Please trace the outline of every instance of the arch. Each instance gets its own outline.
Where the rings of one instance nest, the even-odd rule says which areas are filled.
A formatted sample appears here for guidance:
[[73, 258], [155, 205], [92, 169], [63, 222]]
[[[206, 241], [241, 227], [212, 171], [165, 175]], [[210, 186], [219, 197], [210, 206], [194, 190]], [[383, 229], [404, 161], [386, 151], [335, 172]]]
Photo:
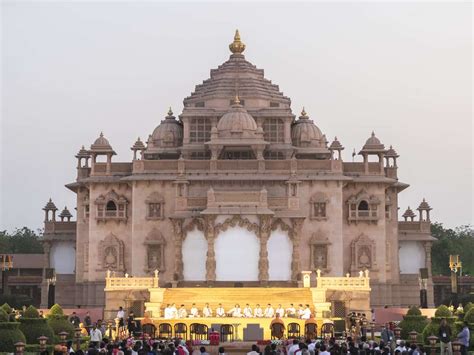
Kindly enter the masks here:
[[109, 200], [106, 205], [106, 211], [115, 211], [117, 210], [117, 206], [115, 202], [113, 200]]
[[226, 226], [226, 228], [220, 230], [215, 242], [216, 268], [216, 281], [258, 281], [259, 267], [259, 253], [260, 247], [259, 240], [257, 236], [258, 230], [236, 224], [235, 226]]
[[273, 281], [277, 281], [285, 280], [283, 281], [291, 280], [291, 272], [292, 250], [292, 243], [288, 231], [285, 231], [278, 227], [271, 232], [267, 245], [269, 266], [269, 280]]
[[369, 205], [367, 201], [365, 200], [361, 200], [358, 205], [357, 209], [360, 211], [368, 211], [369, 209]]
[[195, 229], [199, 230], [197, 231], [205, 232], [205, 224], [202, 218], [194, 218], [184, 227], [183, 231], [184, 233], [183, 237], [186, 238], [187, 233], [194, 230]]
[[203, 232], [197, 228], [194, 228], [184, 233], [184, 240], [182, 245], [183, 275], [183, 279], [187, 281], [204, 281], [206, 278], [206, 257], [208, 246]]
[[223, 232], [232, 227], [234, 227], [238, 226], [243, 228], [245, 227], [248, 231], [252, 231], [256, 233], [257, 235], [259, 232], [259, 225], [255, 223], [252, 223], [249, 219], [245, 218], [243, 218], [239, 215], [236, 215], [232, 217], [227, 219], [222, 223], [217, 224], [215, 227], [215, 231], [216, 233]]

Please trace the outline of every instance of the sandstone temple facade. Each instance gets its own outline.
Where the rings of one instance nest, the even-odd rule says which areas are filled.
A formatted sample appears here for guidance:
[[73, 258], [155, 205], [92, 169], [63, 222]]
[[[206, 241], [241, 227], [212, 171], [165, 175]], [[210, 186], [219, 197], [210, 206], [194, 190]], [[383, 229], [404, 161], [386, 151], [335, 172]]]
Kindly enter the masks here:
[[[237, 32], [230, 49], [230, 58], [216, 69], [184, 99], [182, 113], [176, 117], [171, 110], [145, 141], [137, 140], [131, 148], [133, 160], [117, 163], [111, 142], [102, 133], [88, 149], [82, 148], [77, 155], [77, 180], [65, 186], [77, 194], [77, 221], [71, 221], [71, 213], [66, 209], [56, 217], [57, 208], [51, 200], [45, 205], [45, 265], [54, 275], [56, 301], [66, 306], [100, 306], [104, 304], [104, 288], [107, 269], [116, 275], [147, 276], [159, 269], [161, 287], [200, 286], [297, 286], [303, 271], [312, 271], [313, 282], [318, 268], [326, 276], [356, 275], [368, 269], [370, 273], [372, 306], [419, 304], [420, 284], [420, 268], [427, 272], [428, 303], [432, 304], [430, 206], [423, 200], [418, 209], [419, 217], [409, 208], [403, 215], [404, 221], [398, 221], [398, 194], [409, 186], [397, 179], [398, 155], [392, 147], [387, 148], [372, 131], [359, 153], [361, 162], [344, 161], [341, 153], [344, 148], [336, 137], [331, 143], [304, 110], [297, 118], [293, 113], [290, 99], [243, 55], [245, 47]], [[42, 304], [46, 305], [52, 278], [45, 278]]]

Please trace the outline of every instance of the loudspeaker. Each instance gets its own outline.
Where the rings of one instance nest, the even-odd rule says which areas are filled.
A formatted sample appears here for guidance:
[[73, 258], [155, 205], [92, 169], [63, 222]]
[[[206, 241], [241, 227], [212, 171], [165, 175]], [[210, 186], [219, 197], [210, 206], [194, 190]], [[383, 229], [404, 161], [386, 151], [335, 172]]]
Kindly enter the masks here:
[[426, 268], [420, 268], [419, 270], [420, 274], [420, 278], [423, 279], [427, 279], [429, 278], [428, 273], [428, 269]]

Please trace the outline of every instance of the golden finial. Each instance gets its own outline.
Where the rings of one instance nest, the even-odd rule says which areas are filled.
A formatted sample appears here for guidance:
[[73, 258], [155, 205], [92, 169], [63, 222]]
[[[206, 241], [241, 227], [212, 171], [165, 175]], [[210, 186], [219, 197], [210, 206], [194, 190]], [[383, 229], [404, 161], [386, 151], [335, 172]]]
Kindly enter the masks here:
[[168, 116], [172, 116], [173, 115], [173, 111], [172, 111], [171, 107], [169, 107]]
[[229, 46], [230, 51], [234, 54], [241, 54], [245, 49], [245, 45], [241, 40], [240, 35], [238, 29], [237, 29], [234, 36], [234, 40]]
[[304, 106], [303, 109], [302, 109], [300, 118], [304, 118], [304, 119], [308, 118], [308, 116], [306, 112]]

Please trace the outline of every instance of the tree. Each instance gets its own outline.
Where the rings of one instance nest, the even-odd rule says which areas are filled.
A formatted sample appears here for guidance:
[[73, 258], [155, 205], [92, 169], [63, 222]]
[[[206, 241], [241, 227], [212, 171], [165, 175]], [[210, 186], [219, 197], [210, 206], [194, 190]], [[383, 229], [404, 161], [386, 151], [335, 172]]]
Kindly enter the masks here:
[[449, 255], [459, 255], [463, 265], [463, 274], [467, 274], [474, 275], [474, 253], [471, 252], [474, 250], [474, 228], [470, 225], [461, 226], [454, 229], [446, 228], [445, 229], [441, 223], [433, 223], [431, 226], [431, 233], [437, 240], [433, 242], [432, 251], [432, 271], [434, 275], [450, 275], [449, 262]]
[[35, 253], [43, 253], [43, 248], [41, 243], [42, 237], [39, 232], [40, 231], [36, 232], [26, 227], [20, 229], [16, 229], [12, 234], [6, 231], [0, 231], [0, 249], [3, 253], [7, 253], [11, 254], [20, 253], [30, 254]]

